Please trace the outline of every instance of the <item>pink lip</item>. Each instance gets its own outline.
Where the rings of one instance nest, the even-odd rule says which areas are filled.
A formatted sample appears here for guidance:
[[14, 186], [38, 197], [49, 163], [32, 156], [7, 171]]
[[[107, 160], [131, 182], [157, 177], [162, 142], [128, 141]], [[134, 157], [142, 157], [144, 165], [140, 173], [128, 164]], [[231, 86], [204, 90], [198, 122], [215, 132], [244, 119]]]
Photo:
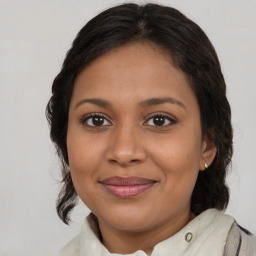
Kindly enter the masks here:
[[106, 189], [112, 194], [118, 197], [125, 198], [133, 197], [142, 193], [146, 191], [152, 187], [156, 182], [156, 181], [148, 179], [137, 177], [130, 177], [126, 178], [120, 177], [111, 177], [106, 179], [105, 179], [100, 182], [104, 187]]

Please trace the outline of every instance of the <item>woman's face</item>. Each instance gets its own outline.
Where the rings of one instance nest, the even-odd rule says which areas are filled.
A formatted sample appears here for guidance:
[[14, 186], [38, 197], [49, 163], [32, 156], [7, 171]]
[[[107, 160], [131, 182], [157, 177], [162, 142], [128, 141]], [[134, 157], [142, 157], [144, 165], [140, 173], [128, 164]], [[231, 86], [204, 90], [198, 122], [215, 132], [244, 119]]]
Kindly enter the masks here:
[[67, 139], [67, 144], [70, 167], [73, 182], [76, 190], [81, 199], [99, 219], [100, 224], [119, 230], [132, 231], [139, 231], [148, 230], [159, 226], [181, 221], [190, 212], [191, 196], [199, 170], [204, 170], [204, 162], [210, 163], [209, 143], [202, 138], [200, 120], [200, 110], [195, 96], [189, 85], [184, 73], [175, 67], [165, 53], [152, 46], [140, 43], [134, 43], [113, 50], [98, 58], [85, 68], [78, 77], [75, 84], [70, 106]]

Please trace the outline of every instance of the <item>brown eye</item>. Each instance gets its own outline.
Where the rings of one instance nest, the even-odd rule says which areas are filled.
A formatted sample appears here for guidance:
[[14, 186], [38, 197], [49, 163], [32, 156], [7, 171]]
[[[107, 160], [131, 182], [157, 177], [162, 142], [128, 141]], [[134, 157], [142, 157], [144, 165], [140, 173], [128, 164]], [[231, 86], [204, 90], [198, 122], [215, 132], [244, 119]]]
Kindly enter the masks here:
[[165, 117], [161, 116], [156, 116], [158, 117], [154, 117], [153, 120], [154, 125], [159, 126], [163, 126], [165, 123]]
[[154, 115], [156, 116], [152, 116], [149, 120], [148, 118], [147, 124], [151, 126], [156, 126], [158, 127], [170, 125], [170, 124], [175, 123], [175, 121], [169, 117], [162, 115]]
[[110, 123], [104, 116], [98, 115], [92, 115], [88, 117], [87, 117], [82, 120], [82, 123], [88, 126], [97, 127], [105, 126], [109, 126], [110, 124]]

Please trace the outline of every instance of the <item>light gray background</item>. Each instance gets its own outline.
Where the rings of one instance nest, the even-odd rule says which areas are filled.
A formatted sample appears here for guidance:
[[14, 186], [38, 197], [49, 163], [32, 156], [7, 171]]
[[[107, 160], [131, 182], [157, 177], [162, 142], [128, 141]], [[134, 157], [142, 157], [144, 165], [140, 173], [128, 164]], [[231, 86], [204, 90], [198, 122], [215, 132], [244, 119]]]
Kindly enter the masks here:
[[[1, 133], [0, 150], [1, 160], [0, 183], [0, 254], [15, 256], [51, 256], [56, 255], [59, 249], [72, 237], [77, 233], [85, 214], [89, 212], [84, 206], [80, 205], [73, 214], [73, 224], [69, 227], [65, 226], [58, 218], [55, 212], [55, 200], [59, 189], [58, 180], [60, 178], [58, 161], [49, 138], [49, 132], [44, 113], [46, 104], [50, 96], [51, 84], [60, 69], [65, 54], [78, 31], [88, 20], [104, 9], [122, 1], [112, 0], [107, 1], [99, 0], [77, 0], [73, 1], [61, 0], [46, 0], [42, 1], [28, 0], [1, 0], [0, 5], [0, 68], [1, 108], [0, 125]], [[232, 166], [232, 171], [228, 179], [231, 191], [231, 200], [227, 212], [234, 216], [240, 224], [256, 233], [256, 174], [255, 170], [256, 150], [256, 84], [256, 0], [216, 0], [212, 1], [200, 0], [163, 0], [157, 2], [175, 7], [179, 9], [203, 28], [213, 43], [219, 56], [228, 87], [228, 96], [233, 112], [233, 124], [235, 132], [234, 145], [235, 153]]]

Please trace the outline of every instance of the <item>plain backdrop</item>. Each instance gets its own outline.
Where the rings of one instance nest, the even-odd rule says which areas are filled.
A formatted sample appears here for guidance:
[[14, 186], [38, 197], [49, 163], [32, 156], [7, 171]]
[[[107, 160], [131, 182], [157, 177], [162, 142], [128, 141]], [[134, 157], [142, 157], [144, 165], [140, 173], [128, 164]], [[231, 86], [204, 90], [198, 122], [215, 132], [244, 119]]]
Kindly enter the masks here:
[[[0, 255], [19, 256], [51, 256], [56, 255], [60, 248], [78, 232], [88, 209], [81, 204], [77, 207], [72, 216], [74, 221], [69, 227], [61, 222], [55, 211], [55, 202], [59, 188], [60, 172], [59, 163], [49, 137], [49, 131], [45, 116], [45, 107], [50, 96], [52, 81], [59, 71], [65, 55], [77, 33], [86, 22], [101, 11], [115, 4], [125, 2], [116, 0], [74, 0], [46, 0], [42, 1], [28, 0], [0, 0], [0, 86], [1, 90], [0, 121], [1, 138], [0, 145], [1, 166], [0, 175]], [[256, 153], [256, 6], [256, 0], [216, 0], [212, 1], [200, 0], [162, 0], [157, 2], [177, 8], [202, 27], [214, 45], [220, 59], [228, 90], [228, 97], [233, 111], [234, 143], [235, 152], [228, 180], [231, 192], [231, 199], [227, 212], [236, 218], [239, 224], [256, 233], [256, 173], [255, 169]]]

